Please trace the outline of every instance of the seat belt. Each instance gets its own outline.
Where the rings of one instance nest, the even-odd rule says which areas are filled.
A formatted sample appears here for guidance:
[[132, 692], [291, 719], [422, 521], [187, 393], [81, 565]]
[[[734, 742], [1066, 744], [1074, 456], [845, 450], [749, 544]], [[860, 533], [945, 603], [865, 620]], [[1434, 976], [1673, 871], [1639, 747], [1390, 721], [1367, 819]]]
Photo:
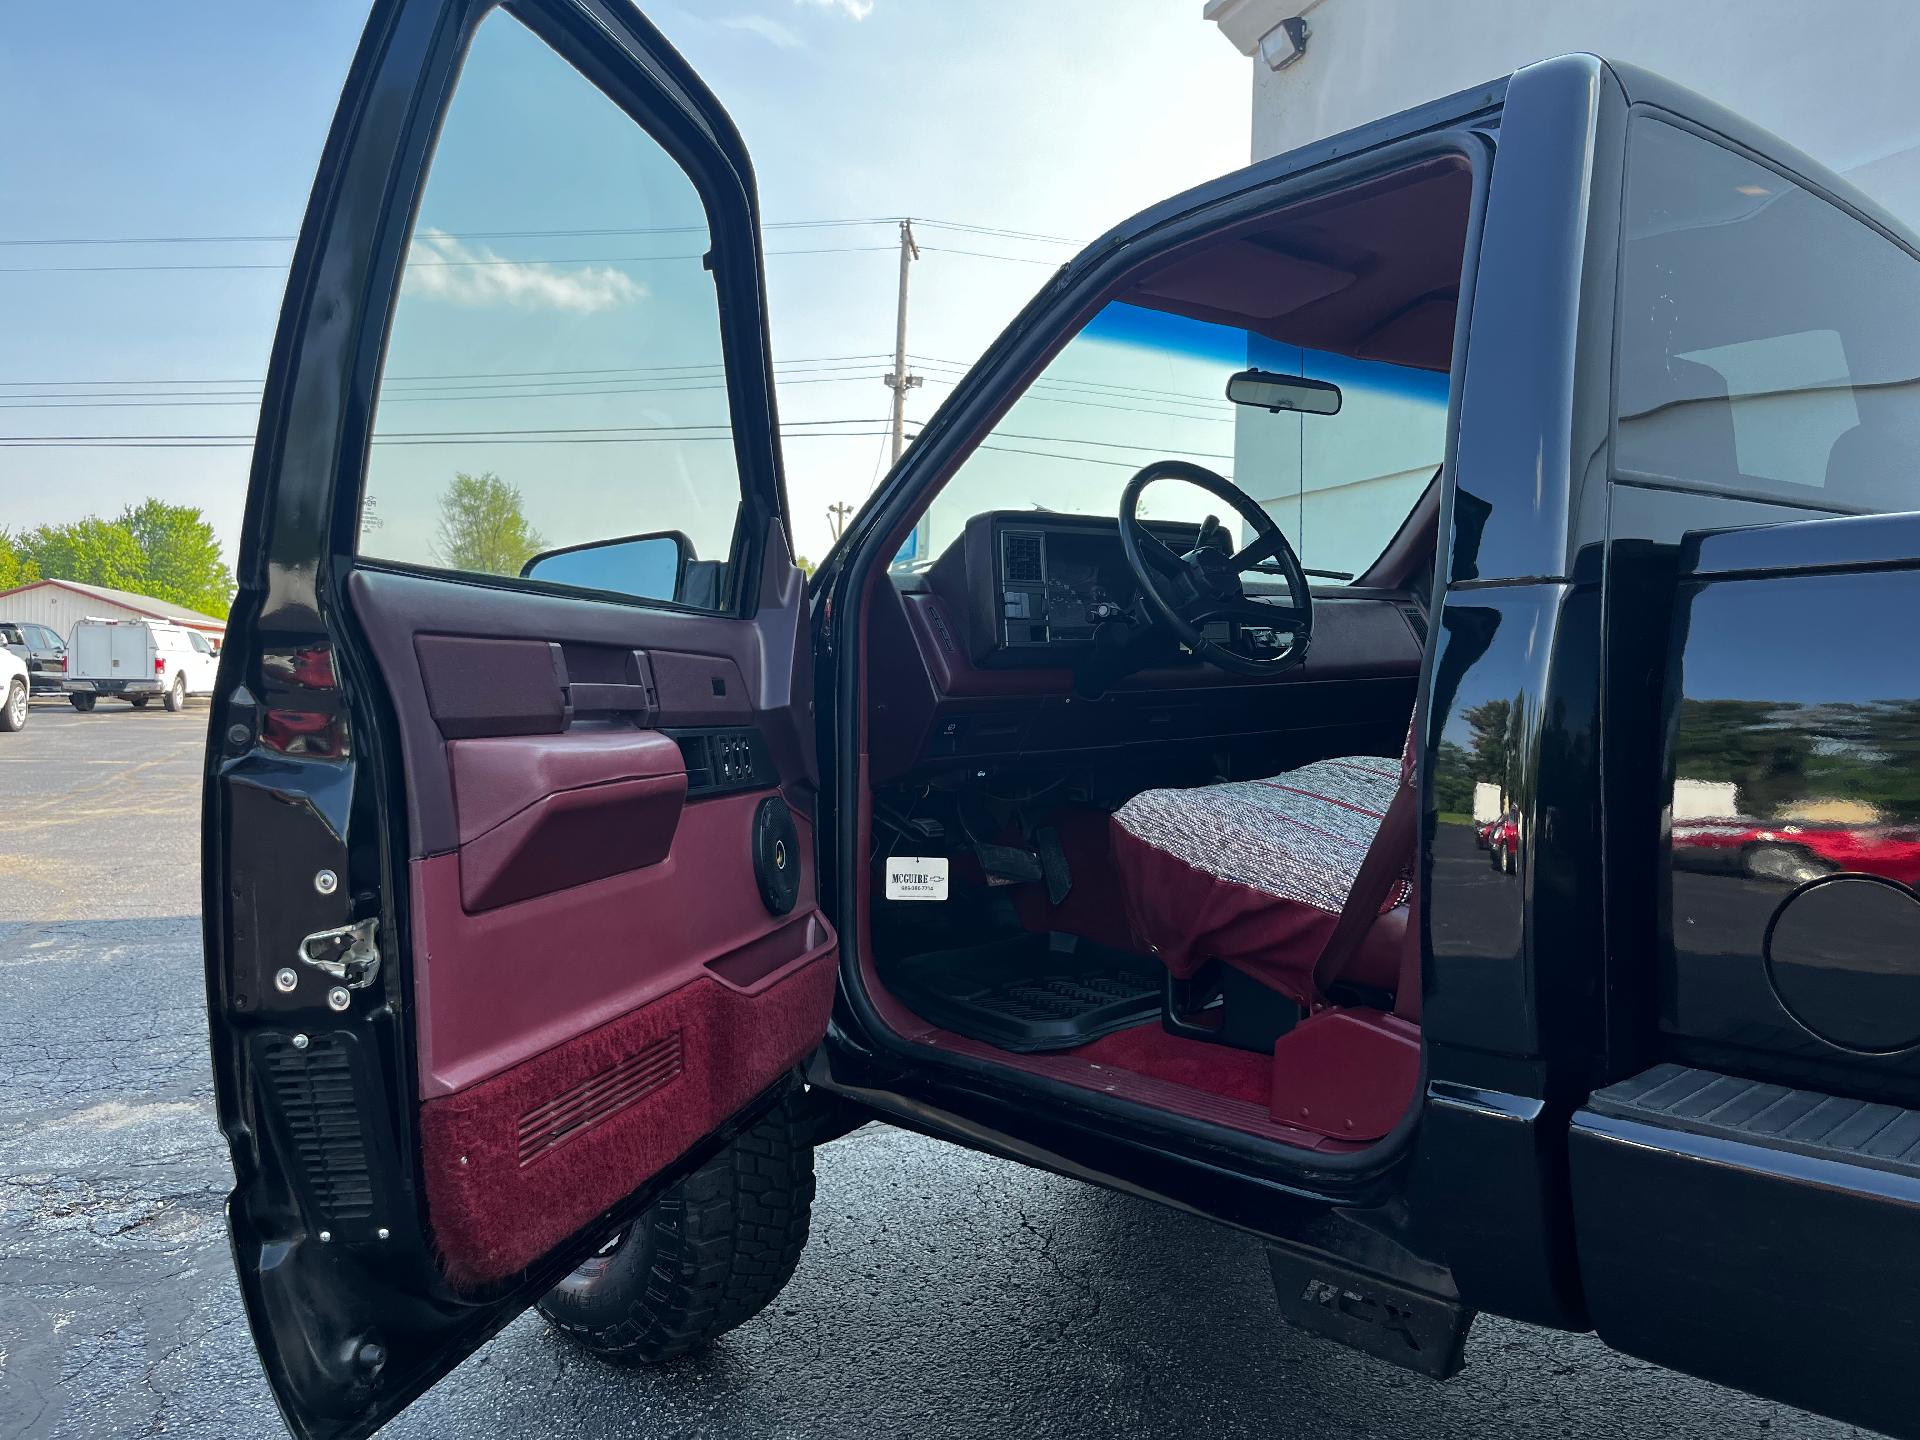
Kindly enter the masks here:
[[1413, 774], [1403, 771], [1374, 839], [1365, 854], [1337, 923], [1315, 964], [1312, 977], [1315, 997], [1324, 997], [1333, 983], [1338, 980], [1380, 914], [1381, 908], [1396, 882], [1404, 875], [1415, 850], [1418, 823], [1417, 804], [1418, 793]]

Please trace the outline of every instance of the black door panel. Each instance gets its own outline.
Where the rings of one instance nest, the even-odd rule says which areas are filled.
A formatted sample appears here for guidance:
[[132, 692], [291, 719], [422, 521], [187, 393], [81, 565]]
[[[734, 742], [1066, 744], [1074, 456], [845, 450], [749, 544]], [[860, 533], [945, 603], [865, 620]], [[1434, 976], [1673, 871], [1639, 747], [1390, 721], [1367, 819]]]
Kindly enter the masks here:
[[[593, 0], [378, 0], [347, 81], [299, 242], [269, 372], [208, 752], [203, 864], [209, 1007], [219, 1112], [237, 1169], [229, 1210], [239, 1282], [266, 1370], [290, 1427], [304, 1437], [367, 1435], [538, 1296], [620, 1222], [762, 1111], [825, 1032], [836, 937], [818, 911], [805, 839], [777, 914], [755, 872], [755, 810], [785, 795], [809, 832], [815, 773], [802, 647], [806, 591], [786, 541], [750, 165], [715, 100], [634, 10]], [[714, 444], [649, 448], [646, 466], [551, 447], [572, 398], [508, 372], [608, 364], [607, 338], [688, 346], [723, 376]], [[595, 206], [623, 225], [669, 194], [707, 226], [710, 256], [647, 286], [620, 271], [473, 252], [453, 229], [559, 228]], [[603, 591], [527, 576], [535, 551], [676, 533], [671, 581]], [[686, 301], [674, 327], [622, 324], [619, 307], [671, 290]], [[578, 173], [614, 152], [650, 165], [648, 183]], [[431, 377], [457, 368], [465, 386], [436, 389]], [[522, 108], [503, 130], [501, 96]]]

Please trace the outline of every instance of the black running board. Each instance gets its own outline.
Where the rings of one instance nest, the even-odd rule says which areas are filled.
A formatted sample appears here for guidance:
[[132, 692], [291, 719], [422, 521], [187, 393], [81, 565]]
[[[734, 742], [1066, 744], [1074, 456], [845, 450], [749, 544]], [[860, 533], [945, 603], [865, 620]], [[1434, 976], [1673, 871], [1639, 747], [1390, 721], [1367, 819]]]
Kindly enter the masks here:
[[1570, 1160], [1579, 1261], [1588, 1308], [1602, 1340], [1640, 1358], [1898, 1436], [1920, 1436], [1920, 1239], [1920, 1111], [1668, 1064], [1596, 1092], [1572, 1120]]

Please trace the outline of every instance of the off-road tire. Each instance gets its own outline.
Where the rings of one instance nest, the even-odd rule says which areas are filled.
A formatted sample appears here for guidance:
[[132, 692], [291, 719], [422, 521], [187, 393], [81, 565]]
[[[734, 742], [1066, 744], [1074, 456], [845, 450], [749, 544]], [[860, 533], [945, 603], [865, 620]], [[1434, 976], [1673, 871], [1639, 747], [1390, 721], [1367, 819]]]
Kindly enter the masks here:
[[807, 1241], [814, 1188], [812, 1121], [797, 1090], [693, 1173], [667, 1191], [621, 1235], [552, 1290], [537, 1306], [549, 1323], [599, 1357], [627, 1363], [652, 1364], [687, 1354], [759, 1314], [788, 1283]]
[[93, 693], [73, 692], [69, 694], [70, 702], [75, 710], [82, 713], [91, 712], [95, 707], [97, 698]]
[[6, 693], [4, 705], [0, 705], [0, 731], [13, 732], [22, 729], [26, 723], [29, 709], [29, 700], [27, 682], [16, 679], [10, 685]]
[[168, 713], [177, 713], [184, 709], [187, 697], [184, 676], [177, 676], [164, 697], [164, 707]]

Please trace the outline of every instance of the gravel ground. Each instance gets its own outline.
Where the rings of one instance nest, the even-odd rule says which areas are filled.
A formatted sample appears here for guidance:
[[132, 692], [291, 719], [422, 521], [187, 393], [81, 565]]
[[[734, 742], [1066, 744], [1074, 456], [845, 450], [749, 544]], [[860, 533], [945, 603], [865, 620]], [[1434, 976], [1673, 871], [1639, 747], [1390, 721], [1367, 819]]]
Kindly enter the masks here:
[[[1467, 1372], [1441, 1386], [1280, 1327], [1259, 1249], [1243, 1236], [1146, 1204], [886, 1128], [870, 1127], [821, 1151], [814, 1237], [791, 1286], [772, 1308], [701, 1356], [654, 1371], [615, 1369], [581, 1354], [530, 1316], [519, 1319], [389, 1428], [391, 1436], [716, 1437], [1174, 1437], [1551, 1436], [1555, 1437], [1832, 1436], [1857, 1432], [1613, 1355], [1591, 1337], [1547, 1334], [1482, 1316], [1469, 1343]], [[229, 1178], [207, 1079], [197, 906], [198, 778], [205, 708], [173, 716], [104, 705], [90, 717], [41, 701], [26, 731], [0, 739], [0, 1437], [279, 1436], [231, 1279], [220, 1211]]]

